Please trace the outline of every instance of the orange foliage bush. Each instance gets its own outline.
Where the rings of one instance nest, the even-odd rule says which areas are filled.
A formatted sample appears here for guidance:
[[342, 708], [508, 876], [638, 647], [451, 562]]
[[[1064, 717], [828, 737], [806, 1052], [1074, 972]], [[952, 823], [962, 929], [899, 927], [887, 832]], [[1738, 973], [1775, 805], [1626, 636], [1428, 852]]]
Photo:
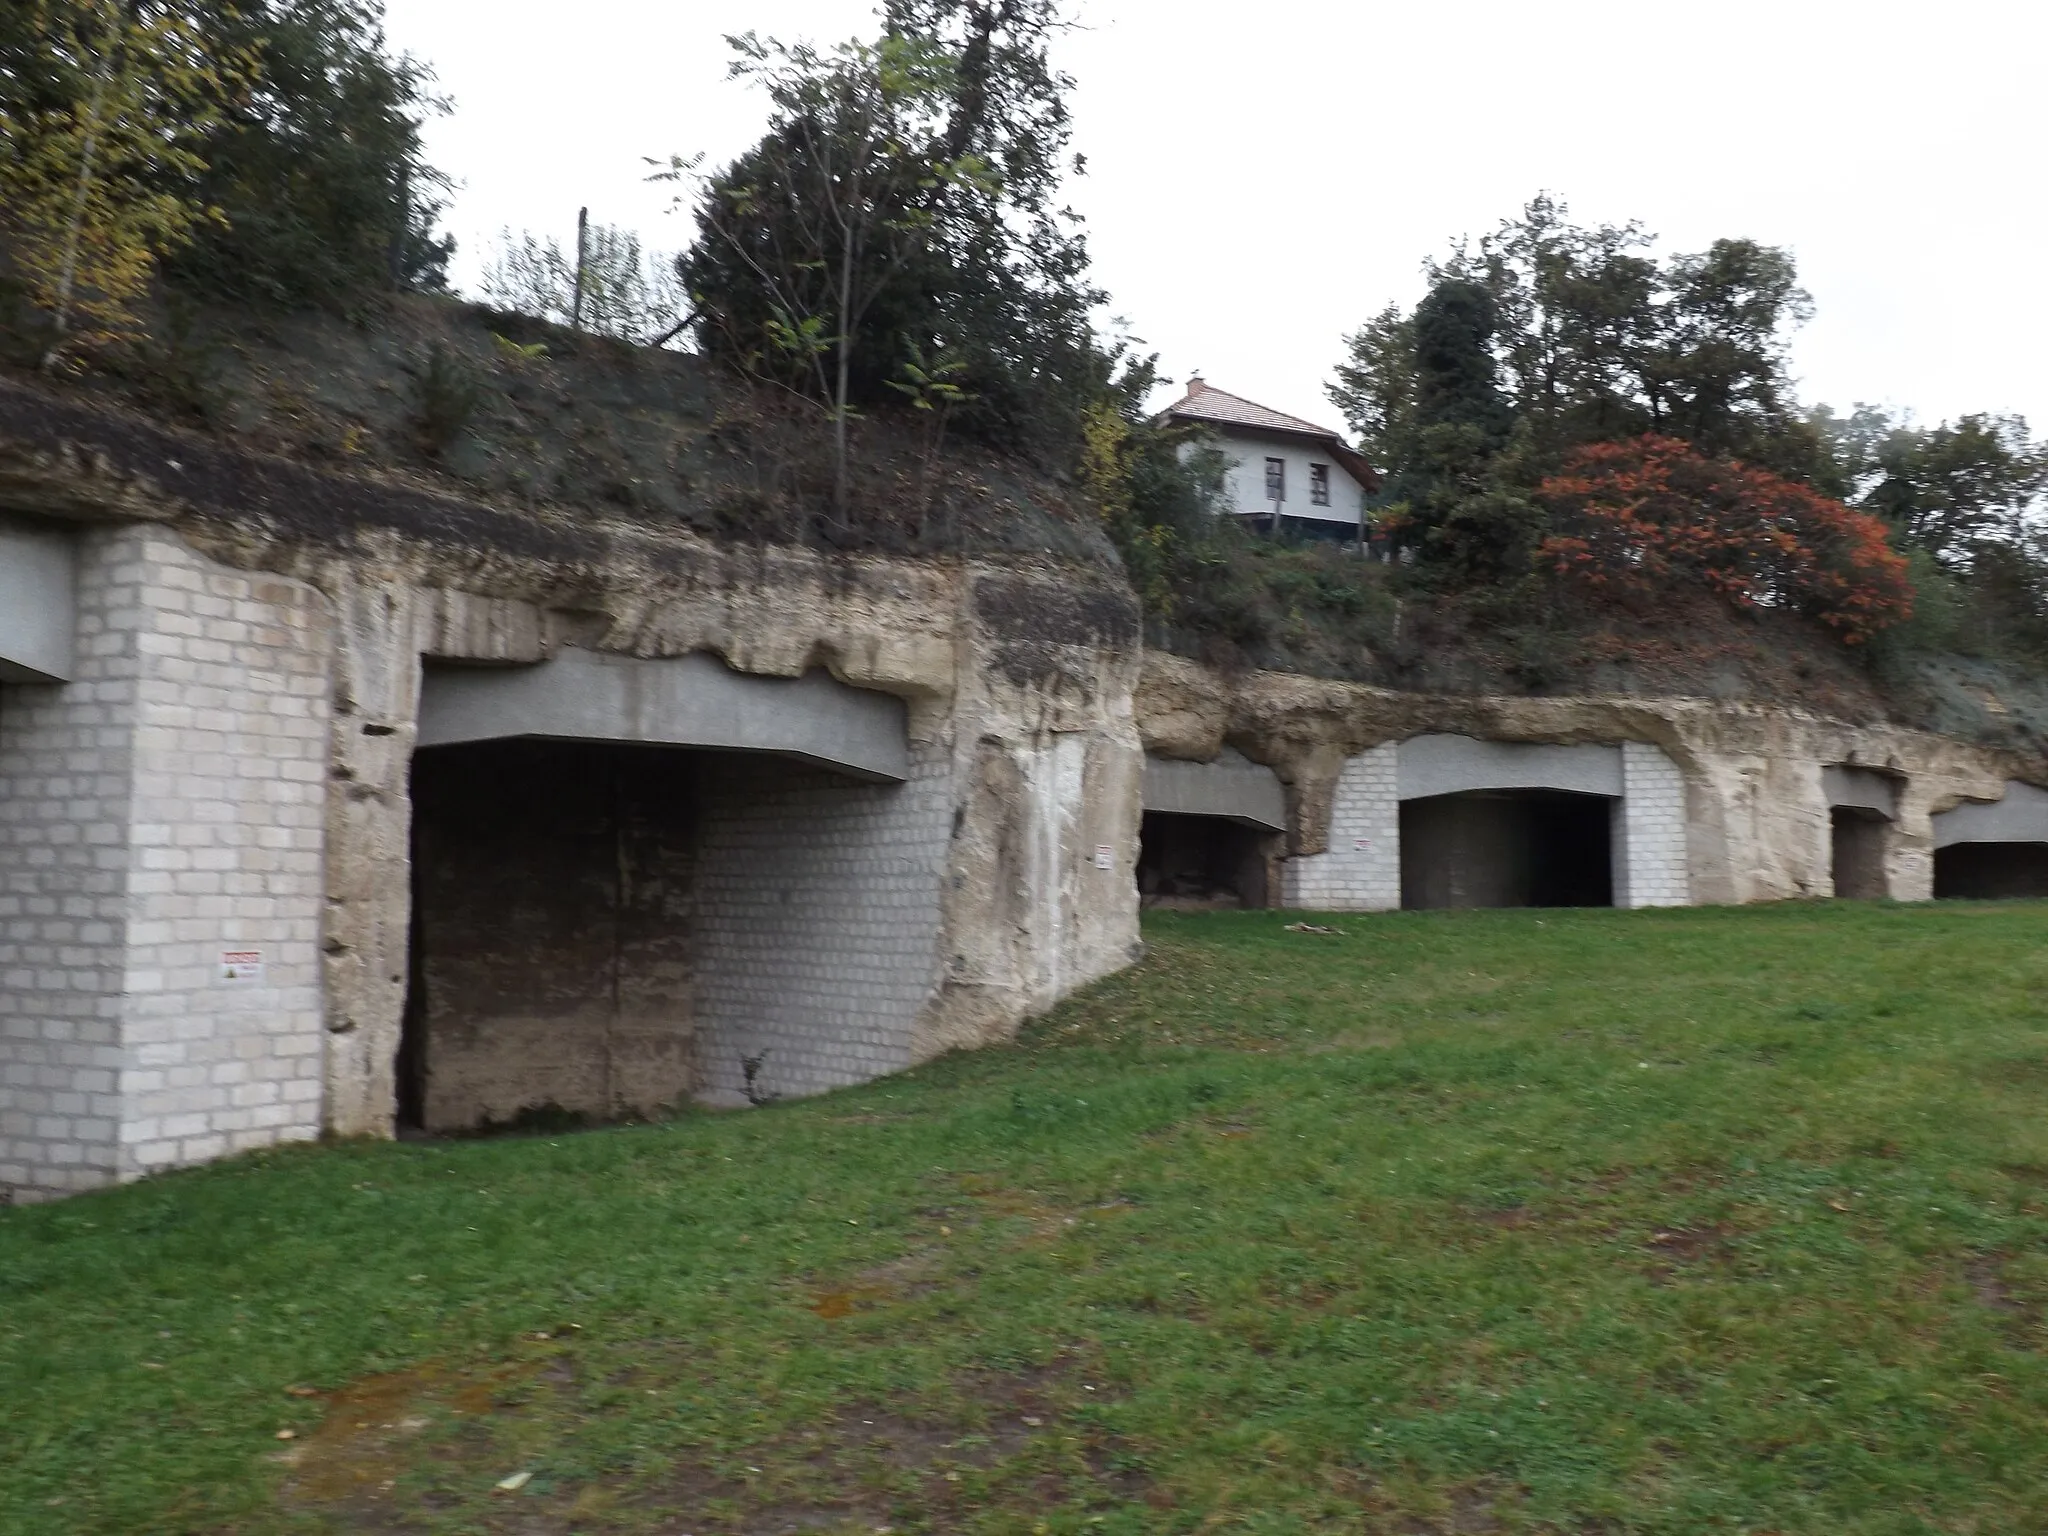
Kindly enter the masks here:
[[1705, 458], [1684, 441], [1648, 434], [1632, 440], [1591, 444], [1574, 451], [1561, 473], [1546, 480], [1537, 493], [1552, 514], [1554, 532], [1539, 547], [1538, 558], [1564, 577], [1598, 588], [1648, 594], [1675, 581], [1697, 581], [1742, 607], [1786, 607], [1818, 618], [1850, 643], [1859, 643], [1911, 615], [1912, 595], [1905, 558], [1889, 546], [1882, 521], [1791, 481], [1736, 461]]

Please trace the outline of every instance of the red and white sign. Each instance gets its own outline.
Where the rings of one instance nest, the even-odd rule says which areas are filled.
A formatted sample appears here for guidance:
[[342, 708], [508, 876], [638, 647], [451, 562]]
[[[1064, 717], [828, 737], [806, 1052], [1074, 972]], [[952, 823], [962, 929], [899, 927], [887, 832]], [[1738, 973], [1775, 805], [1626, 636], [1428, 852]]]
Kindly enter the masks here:
[[1095, 849], [1094, 860], [1095, 867], [1100, 870], [1112, 870], [1115, 866], [1115, 848], [1111, 845], [1097, 845]]
[[244, 950], [223, 950], [220, 954], [218, 978], [222, 983], [261, 983], [264, 973], [264, 958], [261, 949]]

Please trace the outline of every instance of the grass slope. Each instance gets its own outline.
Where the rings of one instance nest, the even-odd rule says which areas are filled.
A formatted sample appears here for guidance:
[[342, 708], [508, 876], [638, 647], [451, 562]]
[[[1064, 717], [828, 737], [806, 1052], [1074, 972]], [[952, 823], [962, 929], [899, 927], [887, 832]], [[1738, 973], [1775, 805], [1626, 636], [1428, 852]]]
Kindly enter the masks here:
[[1021, 1043], [817, 1101], [555, 1139], [291, 1149], [0, 1218], [0, 1527], [12, 1536], [88, 1532], [1136, 1531], [2009, 1532], [2047, 1529], [2048, 1421], [2048, 910], [2038, 905], [1749, 909], [1344, 917], [1340, 937], [1288, 933], [1275, 913], [1153, 919], [1149, 960], [1061, 1009]]

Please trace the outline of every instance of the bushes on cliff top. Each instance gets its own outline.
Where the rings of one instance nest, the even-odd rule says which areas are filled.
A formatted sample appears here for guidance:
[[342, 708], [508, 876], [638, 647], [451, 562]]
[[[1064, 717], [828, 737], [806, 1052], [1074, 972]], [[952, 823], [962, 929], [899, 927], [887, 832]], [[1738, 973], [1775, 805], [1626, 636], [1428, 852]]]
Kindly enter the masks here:
[[133, 336], [141, 304], [160, 268], [186, 290], [221, 298], [346, 308], [380, 288], [441, 286], [452, 243], [431, 231], [443, 178], [421, 158], [420, 119], [437, 108], [422, 66], [385, 50], [379, 0], [93, 0], [67, 4], [32, 0], [0, 18], [0, 273], [18, 309], [0, 320], [49, 364], [64, 350]]
[[1699, 583], [1740, 607], [1783, 607], [1815, 617], [1850, 643], [1862, 642], [1912, 613], [1907, 559], [1889, 546], [1882, 521], [1784, 478], [1731, 460], [1707, 458], [1676, 438], [1647, 435], [1623, 443], [1590, 443], [1570, 453], [1563, 471], [1543, 481], [1537, 496], [1552, 515], [1552, 531], [1540, 545], [1537, 557], [1560, 576], [1595, 591], [1617, 590], [1645, 597], [1675, 579]]

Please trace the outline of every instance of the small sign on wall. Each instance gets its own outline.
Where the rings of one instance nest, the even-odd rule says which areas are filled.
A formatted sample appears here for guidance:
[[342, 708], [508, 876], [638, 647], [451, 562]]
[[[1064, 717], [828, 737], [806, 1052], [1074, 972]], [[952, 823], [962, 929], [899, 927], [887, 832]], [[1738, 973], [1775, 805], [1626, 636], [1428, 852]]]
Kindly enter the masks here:
[[223, 950], [220, 954], [220, 963], [216, 978], [224, 984], [238, 984], [261, 983], [264, 973], [264, 959], [262, 950]]
[[1115, 848], [1111, 845], [1097, 845], [1094, 854], [1094, 866], [1099, 870], [1112, 870], [1115, 866]]
[[1371, 839], [1362, 838], [1354, 840], [1354, 851], [1361, 852], [1369, 852], [1373, 845]]

